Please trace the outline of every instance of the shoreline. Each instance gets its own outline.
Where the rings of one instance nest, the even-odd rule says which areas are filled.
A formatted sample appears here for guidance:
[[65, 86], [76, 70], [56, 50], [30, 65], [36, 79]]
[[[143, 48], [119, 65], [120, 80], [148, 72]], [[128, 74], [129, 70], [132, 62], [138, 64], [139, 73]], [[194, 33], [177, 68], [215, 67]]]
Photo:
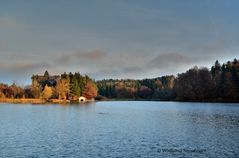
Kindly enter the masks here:
[[4, 103], [17, 104], [31, 104], [35, 105], [40, 104], [83, 104], [93, 102], [95, 102], [95, 100], [87, 100], [84, 102], [80, 102], [77, 100], [72, 100], [56, 99], [48, 99], [50, 100], [42, 99], [34, 99], [24, 98], [26, 99], [20, 98], [0, 98], [0, 103]]
[[67, 104], [68, 102], [67, 100], [53, 99], [52, 99], [48, 101], [44, 99], [31, 99], [15, 98], [11, 99], [13, 98], [0, 98], [0, 103], [4, 103], [19, 104], [50, 104], [48, 103], [53, 104]]
[[105, 99], [101, 100], [96, 100], [99, 101], [148, 101], [163, 102], [183, 102], [188, 103], [186, 102], [191, 103], [189, 102], [194, 103], [239, 103], [239, 101], [235, 101], [219, 100], [205, 100], [201, 101], [191, 100], [168, 100], [152, 99]]
[[[9, 98], [0, 98], [0, 103], [4, 103], [19, 104], [75, 104], [80, 102], [67, 100], [55, 99], [46, 100], [44, 99], [23, 99], [13, 98], [15, 99]], [[239, 101], [235, 101], [217, 100], [196, 101], [190, 100], [169, 100], [151, 99], [104, 99], [100, 100], [95, 100], [96, 102], [107, 101], [148, 101], [165, 102], [174, 102], [197, 103], [239, 103]], [[90, 100], [85, 102], [82, 104], [91, 102], [93, 102]], [[79, 103], [81, 104], [83, 103]]]

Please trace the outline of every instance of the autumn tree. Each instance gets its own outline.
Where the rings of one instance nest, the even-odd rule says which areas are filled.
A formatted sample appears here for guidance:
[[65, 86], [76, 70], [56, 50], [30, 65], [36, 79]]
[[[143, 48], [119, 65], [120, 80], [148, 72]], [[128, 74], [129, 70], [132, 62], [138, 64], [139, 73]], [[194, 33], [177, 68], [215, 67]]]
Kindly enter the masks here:
[[0, 92], [0, 98], [5, 98], [5, 96], [3, 92], [1, 90]]
[[122, 81], [118, 82], [115, 86], [115, 89], [117, 98], [127, 98], [126, 95], [126, 88], [124, 87], [126, 87]]
[[64, 79], [62, 79], [57, 83], [56, 88], [56, 92], [58, 93], [58, 97], [59, 99], [63, 98], [65, 101], [67, 97], [67, 95], [70, 91], [70, 85], [69, 80], [62, 78]]
[[51, 97], [53, 93], [53, 92], [52, 88], [47, 85], [45, 85], [44, 89], [41, 95], [43, 99], [47, 99], [51, 98]]
[[139, 95], [141, 98], [147, 98], [145, 99], [149, 98], [152, 93], [152, 89], [146, 86], [143, 86], [140, 88]]
[[98, 94], [98, 89], [96, 85], [93, 81], [88, 81], [86, 84], [83, 94], [83, 96], [87, 98], [87, 99], [91, 99], [96, 97]]
[[172, 89], [174, 85], [175, 76], [164, 76], [162, 77], [161, 77], [150, 79], [137, 80], [131, 79], [122, 79], [120, 80], [116, 79], [114, 80], [112, 79], [97, 81], [97, 85], [99, 89], [99, 94], [106, 97], [111, 98], [121, 98], [134, 99], [138, 98], [149, 99], [157, 99], [161, 98], [165, 100], [172, 97]]
[[26, 86], [24, 89], [24, 94], [25, 98], [34, 98], [35, 96], [34, 97], [34, 92], [32, 86]]
[[35, 97], [33, 98], [40, 98], [41, 92], [41, 85], [34, 79], [32, 79], [32, 85], [30, 91], [31, 91], [33, 96]]
[[22, 89], [19, 85], [18, 87], [17, 85], [14, 81], [13, 84], [8, 88], [12, 89], [14, 99], [15, 98], [22, 98], [24, 96], [24, 92], [23, 87]]
[[5, 98], [5, 95], [3, 91], [7, 86], [8, 85], [0, 83], [0, 98]]

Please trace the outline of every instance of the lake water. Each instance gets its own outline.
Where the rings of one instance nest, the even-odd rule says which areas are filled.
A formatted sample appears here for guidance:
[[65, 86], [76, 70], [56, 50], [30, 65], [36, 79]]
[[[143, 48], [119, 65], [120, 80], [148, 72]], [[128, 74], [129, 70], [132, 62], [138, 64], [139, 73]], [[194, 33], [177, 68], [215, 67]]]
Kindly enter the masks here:
[[22, 105], [0, 104], [0, 157], [82, 157], [101, 157], [105, 158], [110, 157], [204, 157], [239, 157], [239, 104], [211, 103], [188, 103], [166, 102], [126, 102], [98, 102], [85, 105]]

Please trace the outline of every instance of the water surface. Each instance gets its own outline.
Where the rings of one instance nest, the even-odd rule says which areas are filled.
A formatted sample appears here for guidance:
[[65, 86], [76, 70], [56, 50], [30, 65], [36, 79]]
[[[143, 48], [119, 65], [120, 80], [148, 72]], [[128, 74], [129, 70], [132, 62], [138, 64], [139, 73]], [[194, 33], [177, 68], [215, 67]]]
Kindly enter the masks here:
[[98, 102], [85, 105], [24, 105], [0, 104], [0, 157], [105, 157], [204, 157], [239, 157], [239, 104], [211, 103], [188, 103], [166, 102], [126, 102]]

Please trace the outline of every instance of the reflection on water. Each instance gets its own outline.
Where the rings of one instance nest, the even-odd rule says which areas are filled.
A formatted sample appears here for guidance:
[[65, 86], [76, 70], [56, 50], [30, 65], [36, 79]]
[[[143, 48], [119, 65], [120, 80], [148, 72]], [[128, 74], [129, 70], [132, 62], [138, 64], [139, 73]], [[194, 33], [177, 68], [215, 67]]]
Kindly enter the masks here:
[[239, 157], [239, 104], [205, 103], [188, 103], [166, 102], [98, 102], [85, 105], [16, 105], [0, 104], [0, 123], [1, 127], [0, 134], [0, 153], [1, 157]]

